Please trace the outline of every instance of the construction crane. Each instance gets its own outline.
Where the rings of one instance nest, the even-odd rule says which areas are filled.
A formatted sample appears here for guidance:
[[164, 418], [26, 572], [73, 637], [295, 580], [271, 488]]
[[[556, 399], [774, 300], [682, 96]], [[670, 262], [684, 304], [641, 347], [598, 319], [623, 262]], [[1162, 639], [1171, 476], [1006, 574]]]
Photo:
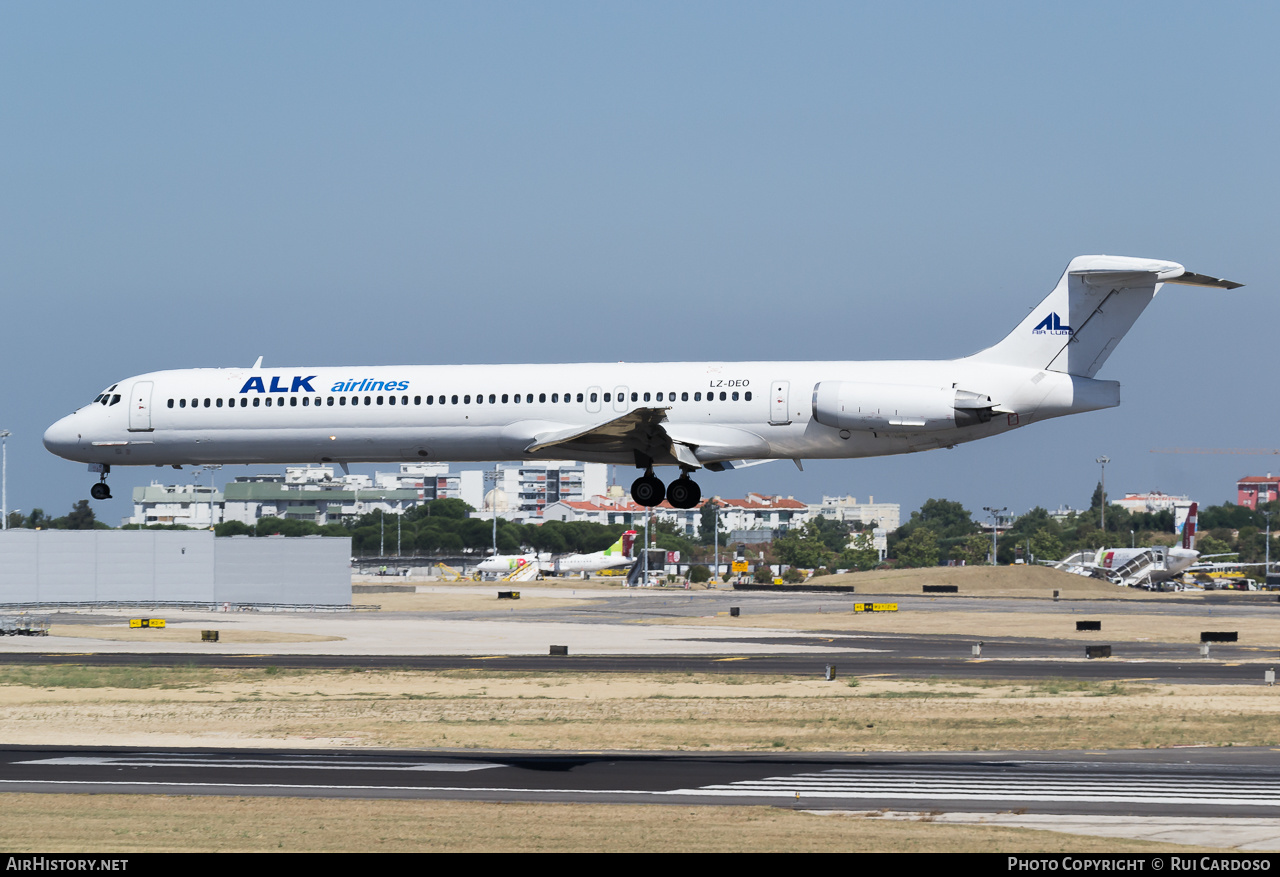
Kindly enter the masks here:
[[1167, 454], [1207, 454], [1244, 455], [1280, 455], [1280, 449], [1260, 448], [1159, 448], [1151, 449], [1150, 453]]

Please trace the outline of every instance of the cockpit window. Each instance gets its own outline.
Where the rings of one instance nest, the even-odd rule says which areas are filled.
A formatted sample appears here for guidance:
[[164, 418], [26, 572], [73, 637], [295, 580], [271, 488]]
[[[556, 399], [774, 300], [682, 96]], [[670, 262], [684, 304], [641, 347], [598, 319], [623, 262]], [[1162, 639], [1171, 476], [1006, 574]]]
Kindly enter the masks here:
[[121, 399], [121, 394], [114, 394], [111, 399], [109, 405], [114, 405], [118, 403]]

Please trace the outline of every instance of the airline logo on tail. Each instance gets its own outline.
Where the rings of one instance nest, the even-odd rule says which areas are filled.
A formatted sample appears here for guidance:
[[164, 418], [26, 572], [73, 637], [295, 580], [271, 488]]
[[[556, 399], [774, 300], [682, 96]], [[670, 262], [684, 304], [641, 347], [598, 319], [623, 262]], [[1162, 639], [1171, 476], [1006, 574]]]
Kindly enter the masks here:
[[1072, 335], [1072, 327], [1062, 324], [1061, 319], [1056, 312], [1051, 312], [1043, 321], [1033, 328], [1032, 333], [1039, 335], [1045, 334], [1064, 335]]
[[1182, 545], [1183, 549], [1194, 550], [1198, 513], [1198, 503], [1192, 503], [1189, 509], [1187, 518], [1182, 529]]
[[637, 533], [633, 530], [628, 530], [623, 533], [617, 541], [602, 553], [606, 556], [613, 556], [618, 555], [624, 557], [630, 557], [632, 554], [632, 549]]

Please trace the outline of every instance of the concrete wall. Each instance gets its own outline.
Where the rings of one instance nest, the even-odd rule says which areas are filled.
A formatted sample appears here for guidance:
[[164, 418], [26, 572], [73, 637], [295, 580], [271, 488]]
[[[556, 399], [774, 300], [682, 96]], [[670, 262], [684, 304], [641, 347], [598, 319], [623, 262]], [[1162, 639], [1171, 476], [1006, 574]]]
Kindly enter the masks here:
[[10, 530], [0, 532], [0, 603], [195, 601], [219, 603], [350, 604], [350, 538], [316, 537], [215, 538], [210, 531], [116, 531]]

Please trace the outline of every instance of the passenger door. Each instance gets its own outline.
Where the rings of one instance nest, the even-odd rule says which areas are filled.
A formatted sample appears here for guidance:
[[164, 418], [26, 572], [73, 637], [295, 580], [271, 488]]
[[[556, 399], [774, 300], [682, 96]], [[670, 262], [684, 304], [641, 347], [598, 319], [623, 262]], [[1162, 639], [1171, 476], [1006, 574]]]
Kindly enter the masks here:
[[147, 381], [139, 381], [134, 384], [130, 394], [129, 431], [152, 431], [151, 418], [151, 402], [153, 382]]

